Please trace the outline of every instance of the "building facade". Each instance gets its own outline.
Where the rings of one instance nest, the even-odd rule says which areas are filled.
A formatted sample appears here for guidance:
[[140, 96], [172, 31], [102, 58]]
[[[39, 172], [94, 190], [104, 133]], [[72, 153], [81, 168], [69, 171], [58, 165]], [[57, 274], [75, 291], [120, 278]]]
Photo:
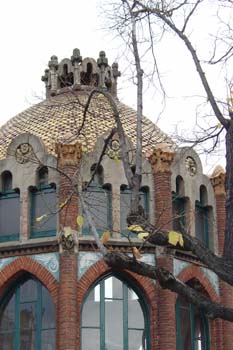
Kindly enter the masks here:
[[[161, 288], [157, 282], [128, 271], [109, 268], [105, 263], [96, 245], [87, 216], [81, 204], [83, 198], [99, 235], [108, 230], [111, 236], [108, 242], [108, 248], [132, 254], [131, 242], [139, 248], [142, 242], [127, 230], [127, 216], [131, 195], [124, 172], [118, 135], [115, 129], [115, 120], [112, 99], [118, 108], [126, 137], [132, 169], [134, 165], [136, 132], [136, 112], [120, 102], [117, 97], [117, 80], [120, 75], [116, 62], [110, 67], [104, 52], [100, 52], [99, 59], [82, 58], [78, 49], [74, 49], [72, 57], [58, 62], [57, 56], [52, 56], [42, 78], [46, 88], [46, 99], [9, 120], [0, 131], [0, 350], [163, 350], [232, 350], [233, 331], [231, 323], [220, 320], [208, 320], [202, 312], [175, 294]], [[218, 166], [210, 178], [204, 175], [199, 157], [192, 149], [176, 147], [172, 140], [148, 119], [144, 117], [142, 125], [143, 149], [143, 171], [140, 204], [149, 220], [159, 227], [188, 233], [197, 237], [216, 253], [221, 254], [224, 240], [225, 212], [224, 170]], [[193, 254], [176, 249], [172, 250], [145, 245], [142, 250], [142, 260], [149, 264], [168, 268], [180, 280], [201, 291], [214, 301], [233, 307], [232, 290], [211, 271], [201, 264]], [[108, 93], [109, 99], [97, 92], [89, 99], [92, 89], [99, 87]], [[76, 220], [79, 215], [83, 218], [83, 224]]]

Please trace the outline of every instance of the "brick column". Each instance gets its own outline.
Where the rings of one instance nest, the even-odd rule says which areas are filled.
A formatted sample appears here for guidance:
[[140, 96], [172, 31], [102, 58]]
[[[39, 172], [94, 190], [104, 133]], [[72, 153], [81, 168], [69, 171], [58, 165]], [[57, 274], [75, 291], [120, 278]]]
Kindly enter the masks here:
[[[172, 228], [172, 204], [171, 181], [171, 172], [170, 167], [174, 158], [174, 153], [167, 147], [157, 147], [153, 152], [149, 159], [152, 167], [154, 178], [154, 190], [155, 212], [156, 224], [157, 226], [168, 230]], [[163, 289], [158, 285], [158, 318], [159, 344], [158, 348], [165, 350], [176, 350], [176, 322], [175, 307], [176, 295], [168, 290]], [[164, 255], [158, 256], [157, 257], [156, 265], [163, 267], [172, 272], [173, 272], [173, 259]]]
[[[222, 255], [224, 246], [225, 226], [225, 201], [226, 197], [225, 190], [225, 173], [222, 167], [217, 166], [214, 171], [211, 177], [211, 181], [214, 189], [215, 194], [216, 206], [216, 213], [217, 217], [216, 219], [218, 239], [218, 247], [219, 255]], [[233, 323], [225, 321], [221, 321], [222, 323], [222, 334], [223, 350], [231, 350], [233, 345]], [[233, 288], [223, 281], [219, 280], [220, 292], [220, 296], [222, 304], [225, 306], [233, 307]], [[218, 327], [221, 327], [220, 323]]]
[[58, 350], [78, 350], [77, 343], [78, 316], [77, 293], [77, 243], [76, 220], [78, 213], [78, 199], [77, 194], [73, 194], [71, 198], [72, 186], [70, 179], [72, 179], [72, 183], [77, 182], [78, 172], [81, 156], [81, 146], [78, 144], [57, 144], [58, 162], [58, 169], [66, 175], [60, 173], [59, 190], [59, 202], [64, 203], [69, 199], [67, 204], [60, 213], [59, 219], [61, 232], [67, 227], [70, 227], [71, 235], [67, 237], [67, 236], [61, 233], [60, 237], [60, 279], [58, 299], [58, 322], [57, 326], [58, 338], [57, 342], [58, 346]]

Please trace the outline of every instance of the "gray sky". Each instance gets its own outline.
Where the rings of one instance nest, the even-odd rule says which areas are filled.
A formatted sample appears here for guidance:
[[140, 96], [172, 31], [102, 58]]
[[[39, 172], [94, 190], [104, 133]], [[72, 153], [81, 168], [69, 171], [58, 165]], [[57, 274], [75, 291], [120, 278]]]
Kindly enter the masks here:
[[[97, 58], [100, 50], [106, 50], [110, 65], [113, 61], [118, 60], [120, 65], [120, 70], [124, 73], [128, 64], [124, 57], [120, 40], [109, 35], [101, 29], [105, 20], [104, 15], [100, 16], [98, 8], [99, 0], [42, 0], [38, 1], [32, 0], [9, 0], [1, 2], [0, 28], [1, 38], [1, 54], [0, 58], [1, 74], [1, 82], [0, 125], [4, 124], [7, 120], [39, 100], [35, 96], [41, 97], [45, 87], [41, 81], [41, 77], [52, 54], [56, 54], [59, 59], [71, 56], [73, 48], [78, 47], [83, 57], [91, 56]], [[203, 95], [203, 90], [193, 68], [193, 64], [182, 44], [173, 37], [160, 47], [159, 56], [165, 85], [169, 96], [164, 113], [160, 116], [162, 108], [160, 96], [151, 86], [146, 91], [144, 105], [144, 114], [157, 123], [165, 132], [172, 133], [177, 125], [180, 130], [190, 131], [195, 123], [196, 109], [194, 104], [200, 100], [187, 96]], [[119, 94], [121, 100], [134, 107], [136, 102], [135, 95], [127, 76], [123, 74], [120, 85]], [[213, 19], [209, 15], [209, 22], [202, 20], [199, 15], [197, 37], [203, 38], [201, 49], [208, 44], [202, 33], [206, 25], [212, 26]], [[214, 166], [218, 163], [222, 163], [222, 155], [211, 159], [211, 164], [206, 167], [207, 171], [212, 171]], [[209, 75], [214, 85], [219, 76], [210, 71]], [[223, 97], [226, 92], [224, 85], [222, 85]], [[146, 69], [148, 62], [144, 62]], [[203, 12], [203, 18], [207, 14]]]

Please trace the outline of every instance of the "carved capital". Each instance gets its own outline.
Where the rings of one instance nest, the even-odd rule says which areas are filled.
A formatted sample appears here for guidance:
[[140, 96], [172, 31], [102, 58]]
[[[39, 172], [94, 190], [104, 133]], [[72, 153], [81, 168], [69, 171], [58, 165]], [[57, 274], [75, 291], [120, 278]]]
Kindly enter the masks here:
[[74, 144], [66, 144], [58, 143], [56, 146], [56, 150], [58, 157], [58, 164], [61, 166], [68, 166], [66, 165], [76, 166], [78, 165], [82, 156], [82, 145], [78, 142]]
[[224, 169], [220, 166], [217, 166], [214, 171], [210, 178], [212, 185], [214, 189], [214, 191], [216, 195], [225, 194], [225, 173]]
[[78, 235], [77, 231], [73, 230], [69, 227], [64, 227], [60, 232], [58, 239], [60, 253], [61, 253], [65, 250], [74, 251], [76, 254], [78, 250]]
[[174, 152], [170, 149], [168, 147], [164, 147], [163, 146], [155, 148], [149, 158], [150, 163], [153, 169], [154, 173], [159, 173], [169, 172], [170, 170], [171, 165], [174, 159]]

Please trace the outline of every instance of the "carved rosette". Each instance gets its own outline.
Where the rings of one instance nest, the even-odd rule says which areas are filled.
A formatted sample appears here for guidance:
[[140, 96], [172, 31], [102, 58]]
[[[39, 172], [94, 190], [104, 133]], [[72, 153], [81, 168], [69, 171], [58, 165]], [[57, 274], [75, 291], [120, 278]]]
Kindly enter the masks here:
[[77, 166], [79, 163], [81, 159], [82, 155], [82, 145], [78, 142], [74, 144], [66, 144], [58, 143], [56, 146], [56, 150], [58, 157], [58, 162], [60, 166]]
[[210, 178], [212, 185], [214, 189], [214, 191], [216, 195], [225, 194], [225, 173], [224, 169], [220, 166], [217, 166], [214, 171]]
[[17, 148], [15, 152], [15, 157], [17, 162], [21, 164], [25, 164], [25, 163], [29, 162], [32, 157], [34, 153], [33, 148], [29, 143], [21, 143]]
[[170, 149], [167, 147], [157, 147], [159, 148], [155, 148], [149, 158], [150, 163], [153, 169], [154, 173], [161, 173], [170, 172], [170, 168], [172, 163], [174, 159], [174, 152]]
[[189, 175], [192, 176], [192, 177], [196, 175], [197, 171], [197, 165], [195, 160], [190, 156], [188, 156], [187, 158], [186, 156], [185, 162], [185, 166]]
[[110, 159], [120, 159], [121, 157], [120, 147], [119, 140], [117, 139], [112, 139], [109, 144], [107, 148], [106, 153]]

